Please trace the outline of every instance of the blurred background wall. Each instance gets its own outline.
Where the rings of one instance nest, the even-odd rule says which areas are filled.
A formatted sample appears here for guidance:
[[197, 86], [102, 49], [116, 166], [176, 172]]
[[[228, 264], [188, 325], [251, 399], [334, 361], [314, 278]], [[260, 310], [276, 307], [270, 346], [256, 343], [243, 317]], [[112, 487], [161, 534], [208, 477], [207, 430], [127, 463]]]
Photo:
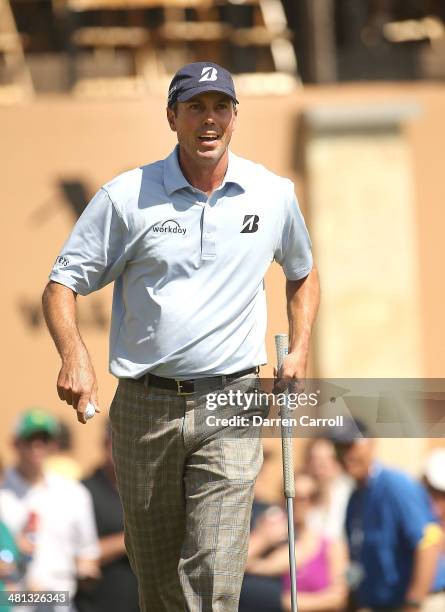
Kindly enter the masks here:
[[[58, 400], [55, 388], [59, 360], [43, 324], [40, 299], [50, 268], [67, 234], [93, 193], [106, 181], [122, 171], [167, 156], [176, 141], [165, 120], [165, 95], [172, 73], [185, 62], [208, 59], [222, 63], [234, 72], [240, 102], [238, 127], [231, 145], [234, 151], [293, 179], [311, 234], [322, 285], [322, 301], [311, 354], [311, 375], [325, 377], [443, 377], [445, 366], [442, 276], [445, 185], [444, 179], [445, 101], [445, 10], [442, 2], [377, 0], [105, 0], [0, 0], [0, 192], [3, 210], [3, 298], [1, 302], [3, 391], [0, 418], [0, 453], [6, 461], [11, 456], [8, 443], [15, 417], [23, 408], [37, 404], [72, 422], [77, 456], [86, 468], [100, 456], [101, 416], [84, 427], [76, 425], [73, 412]], [[112, 287], [80, 300], [80, 328], [91, 353], [99, 379], [102, 414], [106, 415], [116, 382], [107, 371], [108, 329]], [[280, 269], [273, 264], [266, 280], [269, 314], [268, 348], [269, 362], [262, 375], [272, 376], [274, 333], [285, 330], [284, 279]], [[442, 440], [380, 441], [383, 456], [415, 472], [426, 448]]]

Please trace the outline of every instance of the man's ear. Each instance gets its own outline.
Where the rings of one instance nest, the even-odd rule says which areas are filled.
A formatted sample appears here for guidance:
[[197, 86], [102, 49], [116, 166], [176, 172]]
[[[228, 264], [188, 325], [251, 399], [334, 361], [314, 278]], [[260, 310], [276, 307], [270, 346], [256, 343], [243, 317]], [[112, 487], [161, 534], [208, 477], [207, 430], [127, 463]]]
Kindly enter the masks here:
[[174, 111], [170, 108], [168, 106], [166, 110], [167, 114], [167, 118], [170, 128], [172, 131], [176, 131], [176, 119]]
[[237, 121], [238, 114], [238, 110], [236, 106], [234, 106], [233, 112], [234, 116], [233, 121], [233, 130], [235, 129]]

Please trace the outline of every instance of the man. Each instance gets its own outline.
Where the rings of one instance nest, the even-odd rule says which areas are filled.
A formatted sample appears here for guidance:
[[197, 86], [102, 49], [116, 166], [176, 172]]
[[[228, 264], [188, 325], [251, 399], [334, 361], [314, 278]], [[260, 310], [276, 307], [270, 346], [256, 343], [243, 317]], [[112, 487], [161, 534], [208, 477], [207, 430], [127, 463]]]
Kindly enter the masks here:
[[98, 549], [91, 498], [87, 490], [79, 483], [44, 470], [45, 459], [53, 451], [58, 430], [57, 421], [50, 415], [40, 409], [31, 409], [22, 415], [14, 432], [14, 445], [18, 460], [15, 467], [7, 469], [2, 487], [14, 493], [20, 505], [20, 513], [10, 517], [6, 515], [2, 518], [19, 539], [20, 548], [27, 554], [28, 562], [24, 579], [24, 587], [29, 590], [69, 591], [71, 596], [75, 594], [76, 579], [79, 574], [85, 577], [97, 578], [99, 574], [97, 562]]
[[426, 461], [424, 473], [424, 481], [433, 503], [434, 510], [441, 524], [443, 529], [445, 529], [445, 449], [437, 449], [431, 452]]
[[375, 461], [375, 444], [366, 425], [359, 420], [348, 419], [342, 428], [331, 430], [330, 437], [336, 446], [338, 456], [347, 473], [356, 481], [356, 487], [347, 506], [346, 526], [351, 562], [350, 575], [355, 603], [358, 608], [369, 608], [375, 611], [413, 612], [419, 610], [430, 612], [442, 609], [437, 607], [438, 596], [428, 594], [445, 589], [445, 572], [439, 561], [443, 535], [432, 514], [425, 492], [419, 484], [403, 473], [387, 468]]
[[[45, 317], [63, 362], [57, 384], [60, 398], [75, 408], [79, 422], [85, 422], [84, 411], [90, 399], [97, 407], [97, 383], [91, 360], [76, 328], [76, 294], [85, 295], [115, 280], [110, 345], [110, 370], [120, 381], [109, 413], [113, 429], [113, 450], [119, 490], [124, 507], [126, 547], [138, 580], [141, 611], [164, 612], [191, 610], [236, 611], [247, 552], [253, 486], [263, 457], [257, 429], [248, 424], [230, 428], [221, 424], [206, 428], [207, 398], [239, 393], [243, 401], [257, 389], [257, 367], [266, 362], [265, 346], [266, 314], [263, 277], [273, 258], [283, 266], [287, 279], [286, 292], [290, 323], [290, 352], [279, 375], [285, 380], [304, 378], [311, 330], [318, 304], [319, 290], [317, 272], [313, 269], [310, 242], [290, 181], [228, 151], [237, 116], [237, 101], [231, 74], [216, 64], [206, 62], [187, 65], [174, 76], [168, 94], [167, 120], [179, 143], [166, 159], [123, 174], [104, 186], [88, 205], [55, 264], [43, 297]], [[264, 408], [251, 408], [246, 412], [263, 414]]]
[[104, 460], [91, 476], [82, 481], [92, 496], [97, 529], [99, 537], [101, 573], [101, 579], [93, 583], [80, 584], [75, 600], [77, 612], [139, 612], [137, 586], [137, 580], [131, 569], [125, 547], [123, 527], [123, 516], [122, 507], [118, 492], [114, 467], [112, 459], [111, 436], [111, 428], [107, 425], [104, 437]]

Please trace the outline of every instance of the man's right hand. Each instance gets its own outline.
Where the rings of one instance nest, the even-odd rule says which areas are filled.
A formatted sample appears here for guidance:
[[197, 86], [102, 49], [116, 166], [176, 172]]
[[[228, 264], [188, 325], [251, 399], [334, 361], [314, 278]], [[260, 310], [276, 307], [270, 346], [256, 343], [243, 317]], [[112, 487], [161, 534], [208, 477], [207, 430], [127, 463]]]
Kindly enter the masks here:
[[65, 401], [77, 411], [78, 422], [86, 424], [85, 411], [88, 402], [93, 403], [99, 413], [97, 397], [97, 383], [95, 373], [87, 350], [82, 340], [77, 326], [76, 307], [77, 293], [72, 289], [54, 281], [50, 281], [45, 288], [42, 297], [42, 305], [45, 319], [62, 361], [62, 365], [57, 382], [57, 389], [60, 400]]
[[85, 418], [85, 410], [88, 402], [94, 403], [97, 412], [100, 412], [98, 408], [98, 389], [96, 377], [87, 349], [71, 354], [63, 359], [57, 382], [57, 389], [60, 399], [73, 407], [77, 412], [77, 417], [78, 421], [84, 424], [87, 422]]

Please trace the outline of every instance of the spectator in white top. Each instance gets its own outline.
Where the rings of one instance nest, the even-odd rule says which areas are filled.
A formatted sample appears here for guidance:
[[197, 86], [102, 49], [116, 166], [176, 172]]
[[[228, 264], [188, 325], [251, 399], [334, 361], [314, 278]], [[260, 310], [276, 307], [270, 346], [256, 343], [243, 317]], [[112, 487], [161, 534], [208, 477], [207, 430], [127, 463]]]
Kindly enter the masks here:
[[323, 533], [326, 537], [335, 541], [345, 536], [345, 524], [346, 508], [354, 486], [352, 479], [346, 474], [337, 459], [334, 446], [330, 440], [323, 438], [316, 438], [310, 441], [306, 449], [305, 464], [306, 471], [316, 480], [320, 492], [317, 503], [311, 510], [308, 516], [308, 524], [314, 529]]
[[[99, 553], [92, 502], [88, 491], [83, 485], [45, 470], [44, 465], [46, 459], [53, 449], [58, 426], [56, 420], [44, 411], [32, 408], [21, 416], [14, 433], [14, 445], [17, 455], [16, 467], [7, 469], [2, 487], [14, 493], [22, 509], [20, 520], [15, 516], [2, 516], [2, 518], [14, 534], [20, 532], [31, 541], [28, 551], [29, 560], [24, 581], [24, 588], [28, 590], [44, 590], [69, 591], [71, 598], [74, 594], [77, 577], [98, 578], [99, 572], [97, 560]], [[70, 610], [65, 607], [64, 612]]]
[[445, 447], [431, 452], [426, 461], [424, 473], [424, 482], [427, 488], [431, 498], [435, 513], [439, 519], [443, 529], [445, 530]]

